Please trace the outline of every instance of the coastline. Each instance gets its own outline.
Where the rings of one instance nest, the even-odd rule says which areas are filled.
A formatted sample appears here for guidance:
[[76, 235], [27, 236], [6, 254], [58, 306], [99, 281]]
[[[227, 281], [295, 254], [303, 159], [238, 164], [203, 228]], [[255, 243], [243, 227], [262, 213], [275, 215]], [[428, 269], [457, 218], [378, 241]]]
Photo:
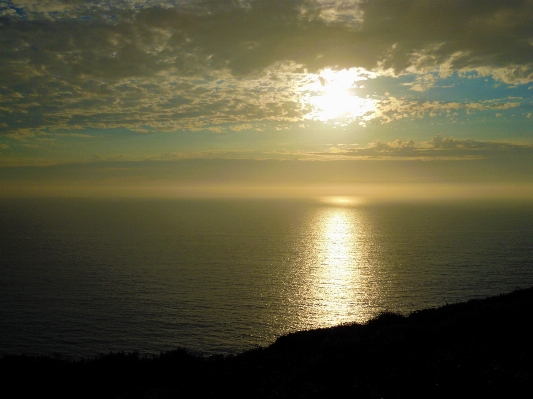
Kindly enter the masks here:
[[533, 328], [528, 324], [533, 311], [533, 287], [502, 295], [413, 312], [407, 316], [386, 313], [364, 324], [353, 324], [293, 333], [280, 337], [271, 346], [251, 350], [235, 355], [219, 355], [203, 357], [182, 348], [149, 357], [142, 357], [135, 353], [113, 353], [90, 359], [72, 360], [60, 357], [34, 357], [23, 355], [8, 355], [0, 358], [0, 380], [4, 398], [50, 394], [56, 397], [153, 398], [188, 397], [304, 397], [311, 398], [351, 396], [366, 398], [449, 397], [458, 393], [478, 397], [513, 397], [533, 391]]

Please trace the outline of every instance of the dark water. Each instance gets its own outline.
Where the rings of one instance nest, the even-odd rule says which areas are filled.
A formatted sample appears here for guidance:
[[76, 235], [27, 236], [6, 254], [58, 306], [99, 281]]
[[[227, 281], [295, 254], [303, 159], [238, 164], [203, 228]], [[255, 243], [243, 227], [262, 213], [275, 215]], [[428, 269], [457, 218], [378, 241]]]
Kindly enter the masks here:
[[61, 353], [71, 356], [87, 356], [121, 350], [154, 353], [183, 346], [205, 353], [237, 352], [269, 343], [286, 332], [367, 320], [385, 310], [403, 312], [502, 293], [533, 285], [533, 202], [408, 203], [359, 205], [347, 199], [332, 198], [303, 200], [96, 200], [66, 199], [0, 200], [0, 353]]

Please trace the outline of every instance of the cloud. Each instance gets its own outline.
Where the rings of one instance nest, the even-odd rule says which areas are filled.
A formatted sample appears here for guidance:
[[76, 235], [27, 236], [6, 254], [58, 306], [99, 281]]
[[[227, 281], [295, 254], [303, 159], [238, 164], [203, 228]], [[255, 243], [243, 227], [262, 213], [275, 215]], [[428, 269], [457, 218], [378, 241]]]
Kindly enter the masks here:
[[533, 81], [533, 1], [520, 1], [378, 0], [355, 2], [337, 0], [173, 1], [116, 1], [110, 2], [14, 0], [3, 5], [0, 17], [0, 117], [7, 125], [0, 132], [43, 131], [48, 129], [115, 128], [171, 130], [204, 128], [215, 125], [264, 121], [296, 122], [303, 119], [307, 112], [299, 101], [297, 85], [308, 72], [315, 72], [327, 67], [364, 69], [391, 76], [408, 73], [420, 74], [410, 89], [422, 91], [434, 86], [436, 77], [476, 70], [480, 76], [490, 76], [510, 84], [522, 84]]
[[[61, 2], [27, 0], [15, 2], [22, 9], [33, 15], [34, 19], [22, 21], [14, 18], [4, 18], [2, 24], [8, 39], [18, 38], [15, 44], [18, 50], [31, 39], [31, 48], [57, 52], [65, 57], [75, 49], [70, 61], [79, 60], [73, 73], [108, 77], [141, 75], [172, 66], [191, 73], [214, 68], [226, 68], [238, 75], [260, 70], [279, 62], [291, 61], [315, 70], [329, 66], [376, 68], [402, 73], [408, 70], [426, 70], [441, 67], [456, 70], [488, 68], [506, 81], [532, 78], [532, 74], [533, 2], [488, 0], [481, 2], [437, 0], [376, 0], [360, 2], [292, 0], [221, 1], [141, 2], [130, 1], [104, 2], [67, 1]], [[36, 16], [53, 13], [56, 19], [40, 19]], [[91, 17], [81, 20], [73, 18], [86, 14]], [[107, 65], [101, 63], [106, 57]]]
[[381, 140], [377, 140], [370, 144], [369, 149], [379, 153], [394, 151], [394, 152], [403, 151], [410, 151], [415, 148], [415, 144], [414, 140], [410, 139], [406, 141], [401, 140], [397, 139], [392, 142], [386, 142]]
[[403, 84], [406, 85], [411, 86], [410, 90], [422, 92], [434, 87], [437, 80], [437, 77], [433, 74], [428, 74], [424, 75], [421, 75], [416, 77], [416, 82], [411, 84]]
[[253, 128], [254, 127], [250, 124], [243, 124], [239, 125], [231, 126], [230, 129], [237, 132], [239, 131], [246, 130], [252, 130]]
[[404, 99], [388, 96], [376, 102], [376, 108], [372, 116], [372, 119], [376, 118], [383, 123], [388, 123], [402, 119], [409, 119], [413, 120], [422, 118], [427, 116], [434, 117], [445, 115], [449, 117], [456, 117], [459, 111], [470, 113], [494, 110], [508, 110], [514, 108], [520, 107], [521, 103], [517, 101], [511, 101], [507, 98], [501, 99], [487, 100], [475, 102], [461, 102], [455, 101], [451, 102], [437, 101], [420, 101]]
[[[412, 139], [404, 140], [398, 139], [389, 142], [378, 140], [370, 143], [367, 147], [363, 147], [340, 150], [337, 147], [334, 151], [330, 150], [314, 154], [327, 158], [344, 159], [356, 158], [365, 159], [395, 159], [432, 161], [441, 160], [482, 159], [510, 159], [515, 158], [517, 162], [521, 161], [528, 161], [533, 154], [533, 144], [522, 144], [494, 141], [488, 141], [468, 139], [459, 139], [449, 136], [438, 135], [426, 142], [416, 142]], [[531, 168], [526, 173], [531, 172]]]
[[506, 143], [502, 142], [483, 141], [468, 139], [456, 139], [453, 137], [446, 137], [442, 135], [436, 135], [430, 142], [434, 149], [449, 150], [454, 150], [461, 149], [466, 150], [470, 149], [477, 150], [507, 150], [516, 149], [533, 148], [532, 145]]

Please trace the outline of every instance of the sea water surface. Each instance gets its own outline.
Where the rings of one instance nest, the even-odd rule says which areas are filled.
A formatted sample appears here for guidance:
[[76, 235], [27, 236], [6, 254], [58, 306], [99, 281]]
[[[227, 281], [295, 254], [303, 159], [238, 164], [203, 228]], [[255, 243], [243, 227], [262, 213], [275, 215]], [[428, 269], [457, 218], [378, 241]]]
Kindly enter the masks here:
[[113, 351], [152, 353], [183, 347], [206, 354], [233, 353], [272, 343], [277, 337], [290, 332], [352, 322], [364, 322], [384, 311], [404, 312], [503, 293], [533, 285], [533, 202], [466, 201], [362, 204], [351, 198], [330, 197], [311, 199], [0, 199], [0, 354], [19, 353], [85, 357]]

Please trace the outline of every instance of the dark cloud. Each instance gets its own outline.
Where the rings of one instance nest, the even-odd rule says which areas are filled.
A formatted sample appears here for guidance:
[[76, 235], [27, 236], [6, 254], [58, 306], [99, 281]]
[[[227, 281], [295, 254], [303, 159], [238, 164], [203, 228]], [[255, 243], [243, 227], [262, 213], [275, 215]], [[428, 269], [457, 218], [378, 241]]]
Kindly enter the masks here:
[[211, 67], [228, 68], [238, 74], [246, 74], [266, 67], [276, 62], [290, 60], [314, 69], [330, 66], [391, 69], [398, 74], [411, 68], [420, 69], [443, 66], [453, 70], [481, 68], [505, 68], [504, 79], [532, 79], [533, 67], [532, 45], [533, 35], [533, 1], [511, 1], [397, 0], [374, 0], [362, 2], [358, 7], [363, 21], [326, 20], [315, 10], [321, 8], [315, 2], [270, 0], [252, 2], [250, 7], [231, 7], [228, 2], [204, 3], [211, 12], [199, 15], [154, 7], [138, 14], [134, 23], [150, 28], [173, 29], [175, 42], [183, 45], [183, 40], [189, 40], [187, 47], [210, 57]]
[[104, 76], [109, 78], [141, 76], [174, 67], [187, 74], [205, 68], [228, 68], [237, 74], [247, 74], [281, 61], [293, 61], [314, 69], [329, 66], [393, 69], [398, 74], [410, 68], [432, 68], [444, 65], [453, 69], [486, 67], [491, 68], [508, 68], [507, 77], [532, 79], [533, 2], [528, 0], [495, 1], [411, 0], [374, 0], [361, 2], [357, 7], [363, 21], [325, 20], [316, 10], [321, 3], [303, 0], [256, 0], [243, 7], [242, 2], [230, 1], [195, 2], [193, 6], [177, 5], [173, 8], [149, 7], [134, 10], [122, 9], [113, 11], [117, 22], [111, 23], [97, 14], [91, 19], [25, 20], [10, 15], [1, 19], [3, 36], [2, 59], [9, 64], [19, 60], [35, 66], [67, 65], [61, 72], [76, 76]]
[[532, 67], [533, 1], [457, 1], [452, 0], [390, 1], [366, 1], [362, 6], [365, 18], [362, 31], [375, 45], [376, 50], [375, 60], [383, 62], [382, 66], [400, 72], [410, 67], [422, 68], [427, 67], [431, 68], [448, 63], [450, 68], [456, 70], [481, 67], [498, 68], [510, 68], [509, 76], [514, 74], [518, 78], [531, 79]]

